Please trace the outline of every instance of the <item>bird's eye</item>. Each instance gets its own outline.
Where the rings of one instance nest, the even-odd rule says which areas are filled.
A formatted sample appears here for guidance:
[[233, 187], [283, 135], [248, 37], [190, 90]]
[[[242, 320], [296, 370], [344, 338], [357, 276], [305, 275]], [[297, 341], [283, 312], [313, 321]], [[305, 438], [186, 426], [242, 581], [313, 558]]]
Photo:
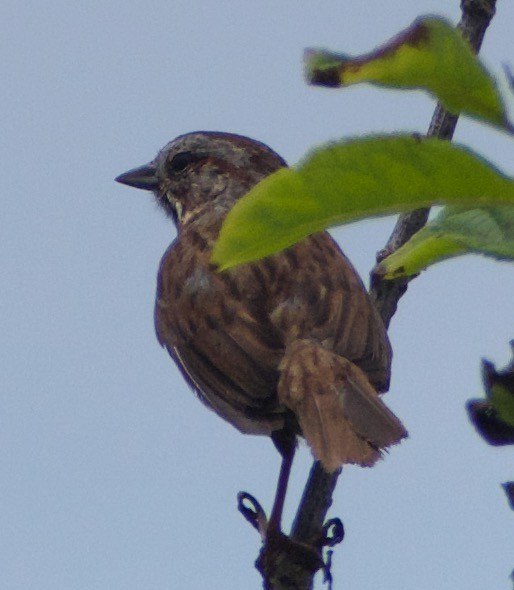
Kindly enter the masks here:
[[197, 157], [193, 153], [189, 151], [184, 151], [186, 152], [181, 152], [175, 155], [168, 164], [167, 167], [169, 172], [174, 173], [179, 172], [185, 169], [188, 165], [197, 160]]

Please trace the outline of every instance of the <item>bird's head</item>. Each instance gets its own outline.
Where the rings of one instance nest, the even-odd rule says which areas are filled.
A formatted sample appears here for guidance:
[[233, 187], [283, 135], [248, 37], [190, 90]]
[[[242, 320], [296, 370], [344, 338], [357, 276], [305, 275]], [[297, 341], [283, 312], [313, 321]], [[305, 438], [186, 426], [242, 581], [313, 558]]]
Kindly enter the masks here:
[[133, 187], [153, 191], [159, 204], [178, 226], [186, 222], [193, 212], [214, 201], [221, 206], [229, 208], [254, 185], [267, 175], [286, 165], [285, 161], [277, 154], [263, 143], [238, 135], [226, 133], [201, 131], [179, 136], [164, 147], [150, 163], [131, 170], [117, 177], [116, 181]]

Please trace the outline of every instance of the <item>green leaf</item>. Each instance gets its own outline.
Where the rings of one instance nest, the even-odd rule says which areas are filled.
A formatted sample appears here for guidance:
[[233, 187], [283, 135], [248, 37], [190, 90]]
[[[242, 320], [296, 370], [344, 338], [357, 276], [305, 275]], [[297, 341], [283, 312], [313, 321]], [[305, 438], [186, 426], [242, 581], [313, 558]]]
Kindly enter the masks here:
[[321, 50], [307, 50], [305, 57], [306, 76], [309, 83], [326, 86], [339, 87], [365, 82], [384, 87], [415, 89], [423, 89], [439, 100], [447, 110], [455, 114], [463, 113], [502, 128], [512, 130], [500, 95], [493, 78], [473, 53], [468, 43], [464, 40], [459, 32], [443, 19], [431, 17], [424, 17], [417, 20], [409, 27], [384, 45], [365, 55], [354, 57]]
[[514, 259], [514, 206], [503, 206], [468, 209], [453, 207], [445, 207], [434, 220], [430, 222], [399, 249], [381, 262], [377, 270], [387, 279], [415, 274], [432, 264], [447, 258], [472, 252], [491, 256], [499, 260]]
[[[467, 406], [469, 417], [481, 435], [489, 444], [497, 446], [514, 444], [514, 339], [510, 344], [513, 352], [513, 360], [502, 371], [497, 371], [493, 363], [484, 359], [482, 363], [482, 375], [486, 398], [469, 400]], [[512, 488], [509, 493], [512, 495]]]
[[514, 428], [514, 392], [510, 390], [502, 384], [497, 384], [491, 388], [491, 402], [493, 407], [502, 421]]
[[513, 358], [507, 367], [501, 371], [497, 371], [492, 363], [486, 360], [482, 361], [482, 372], [486, 397], [499, 419], [509, 426], [514, 428], [514, 341], [510, 341]]
[[467, 148], [436, 139], [402, 135], [394, 135], [348, 140], [315, 150], [295, 168], [284, 168], [264, 179], [234, 206], [225, 220], [213, 253], [213, 262], [222, 269], [261, 258], [281, 250], [309, 235], [328, 227], [368, 217], [386, 215], [444, 202], [478, 207], [493, 204], [514, 204], [514, 181], [485, 160]]

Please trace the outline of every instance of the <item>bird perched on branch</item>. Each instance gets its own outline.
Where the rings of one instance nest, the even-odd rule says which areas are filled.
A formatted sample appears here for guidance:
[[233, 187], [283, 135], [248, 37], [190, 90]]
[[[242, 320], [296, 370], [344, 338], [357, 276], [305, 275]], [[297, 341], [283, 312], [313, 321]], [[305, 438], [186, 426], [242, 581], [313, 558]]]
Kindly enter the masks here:
[[389, 385], [391, 352], [386, 330], [356, 271], [330, 236], [325, 232], [314, 234], [279, 254], [219, 273], [209, 259], [223, 221], [234, 204], [262, 179], [287, 164], [268, 146], [243, 136], [217, 132], [196, 132], [180, 136], [165, 146], [151, 163], [121, 174], [116, 180], [129, 186], [152, 191], [159, 205], [176, 223], [178, 234], [161, 261], [158, 278], [155, 312], [156, 335], [202, 401], [243, 433], [270, 435], [283, 456], [286, 472], [290, 466], [297, 436], [303, 435], [326, 470], [331, 472], [347, 462], [371, 467], [380, 456], [382, 450], [408, 435], [397, 417], [384, 405], [377, 392], [386, 391]]

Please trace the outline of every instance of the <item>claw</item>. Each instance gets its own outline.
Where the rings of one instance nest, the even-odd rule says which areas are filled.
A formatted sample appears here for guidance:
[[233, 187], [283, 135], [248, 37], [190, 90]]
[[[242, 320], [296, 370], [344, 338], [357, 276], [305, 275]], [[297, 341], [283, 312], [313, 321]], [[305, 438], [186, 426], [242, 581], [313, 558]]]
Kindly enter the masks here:
[[255, 497], [246, 492], [239, 492], [237, 496], [238, 504], [238, 510], [245, 518], [259, 533], [263, 541], [266, 537], [268, 526], [268, 520], [265, 511]]
[[321, 547], [333, 547], [341, 542], [344, 538], [345, 532], [344, 527], [342, 521], [338, 518], [328, 519], [324, 525], [322, 530], [322, 534]]
[[[345, 531], [342, 521], [338, 518], [332, 518], [325, 522], [322, 532], [320, 547], [321, 549], [325, 547], [333, 547], [341, 542], [344, 538]], [[324, 582], [327, 583], [328, 590], [332, 590], [333, 578], [331, 570], [333, 550], [328, 550], [326, 554], [326, 559], [323, 567], [324, 575]]]

